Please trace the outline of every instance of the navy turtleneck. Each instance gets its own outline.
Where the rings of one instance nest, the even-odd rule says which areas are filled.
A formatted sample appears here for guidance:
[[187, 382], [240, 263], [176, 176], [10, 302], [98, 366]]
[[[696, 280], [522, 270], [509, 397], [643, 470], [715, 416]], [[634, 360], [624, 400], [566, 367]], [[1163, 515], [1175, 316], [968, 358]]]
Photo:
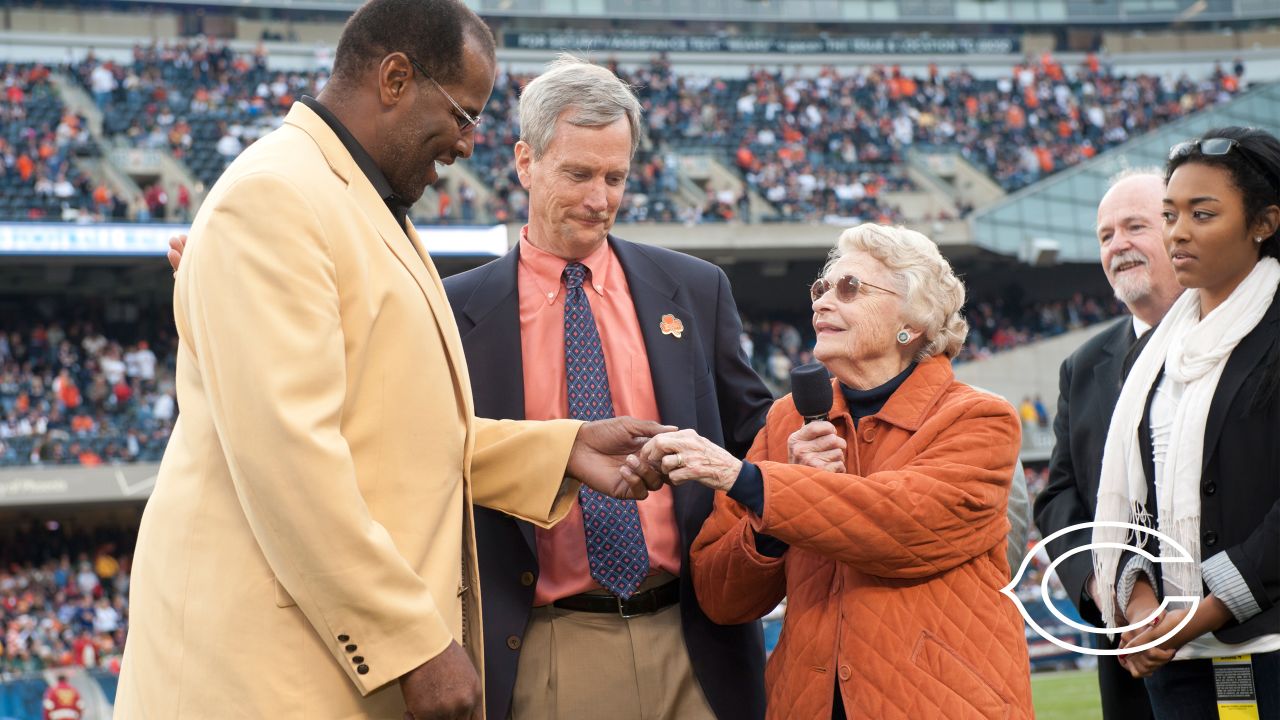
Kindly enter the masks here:
[[908, 367], [896, 376], [879, 386], [868, 390], [857, 390], [841, 384], [840, 387], [856, 428], [858, 422], [861, 418], [873, 415], [881, 410], [889, 398], [905, 381], [917, 366], [917, 362], [912, 362]]

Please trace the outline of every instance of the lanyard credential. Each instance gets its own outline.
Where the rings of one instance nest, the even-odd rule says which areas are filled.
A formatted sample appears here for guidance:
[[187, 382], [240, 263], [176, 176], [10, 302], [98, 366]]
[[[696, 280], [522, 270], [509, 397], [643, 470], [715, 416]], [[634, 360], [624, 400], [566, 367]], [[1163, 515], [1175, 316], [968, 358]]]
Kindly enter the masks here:
[[1227, 657], [1212, 658], [1218, 715], [1219, 720], [1259, 720], [1259, 712], [1251, 658], [1251, 654]]

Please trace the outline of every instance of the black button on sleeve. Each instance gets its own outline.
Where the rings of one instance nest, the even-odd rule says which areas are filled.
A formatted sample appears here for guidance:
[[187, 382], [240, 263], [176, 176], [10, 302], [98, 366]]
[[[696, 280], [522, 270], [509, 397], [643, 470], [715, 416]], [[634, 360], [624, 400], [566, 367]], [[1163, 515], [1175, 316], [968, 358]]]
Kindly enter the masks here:
[[369, 671], [368, 665], [362, 664], [356, 668], [357, 673], [361, 675], [366, 675]]

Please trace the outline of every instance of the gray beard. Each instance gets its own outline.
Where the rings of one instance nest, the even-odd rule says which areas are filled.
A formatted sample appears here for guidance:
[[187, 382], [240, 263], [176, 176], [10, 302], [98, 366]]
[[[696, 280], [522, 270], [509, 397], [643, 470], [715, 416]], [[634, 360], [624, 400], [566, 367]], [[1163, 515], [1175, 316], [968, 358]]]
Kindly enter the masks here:
[[1152, 289], [1150, 274], [1146, 274], [1141, 277], [1127, 277], [1117, 280], [1113, 288], [1116, 298], [1128, 306], [1140, 301], [1150, 296]]

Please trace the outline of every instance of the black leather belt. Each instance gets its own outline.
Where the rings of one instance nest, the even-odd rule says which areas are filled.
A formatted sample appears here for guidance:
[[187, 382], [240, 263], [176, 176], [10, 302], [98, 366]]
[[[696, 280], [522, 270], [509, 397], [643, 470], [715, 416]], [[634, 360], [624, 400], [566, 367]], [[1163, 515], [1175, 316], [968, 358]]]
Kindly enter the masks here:
[[613, 595], [580, 594], [563, 598], [552, 603], [555, 607], [582, 612], [601, 613], [616, 613], [624, 618], [653, 613], [679, 602], [680, 590], [680, 580], [676, 579], [662, 585], [640, 592], [625, 600]]

